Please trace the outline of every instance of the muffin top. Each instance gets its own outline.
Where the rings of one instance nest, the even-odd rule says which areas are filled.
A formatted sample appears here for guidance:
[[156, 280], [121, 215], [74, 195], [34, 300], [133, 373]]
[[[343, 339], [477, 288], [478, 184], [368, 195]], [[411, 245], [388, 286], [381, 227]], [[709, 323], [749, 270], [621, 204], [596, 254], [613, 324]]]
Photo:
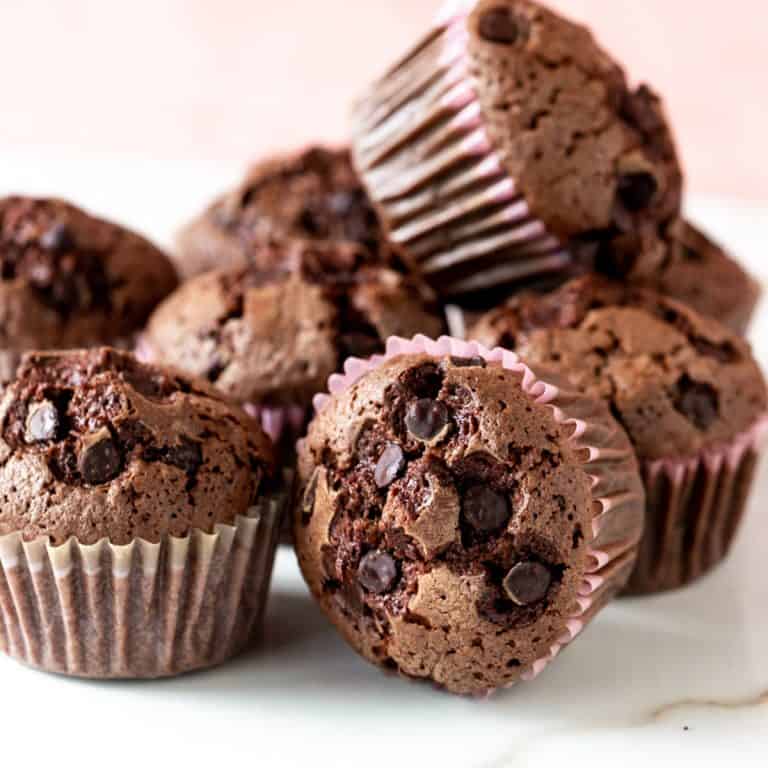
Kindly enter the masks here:
[[165, 369], [139, 363], [131, 355], [106, 348], [83, 351], [28, 354], [0, 400], [0, 495], [0, 535], [19, 531], [26, 541], [45, 535], [56, 546], [73, 536], [82, 544], [92, 544], [105, 537], [118, 546], [138, 538], [157, 543], [165, 534], [180, 537], [195, 529], [211, 532], [217, 523], [232, 523], [275, 483], [276, 471], [272, 446], [253, 419], [225, 401], [206, 384], [193, 382]]
[[467, 335], [482, 344], [516, 350], [527, 362], [555, 367], [583, 391], [608, 400], [614, 413], [629, 433], [641, 458], [648, 459], [693, 455], [714, 445], [726, 443], [750, 427], [766, 412], [766, 386], [748, 344], [715, 320], [705, 317], [676, 301], [647, 290], [590, 276], [573, 280], [549, 294], [523, 294], [481, 317]]
[[323, 390], [328, 377], [349, 355], [366, 356], [382, 350], [388, 335], [440, 334], [443, 320], [430, 292], [418, 282], [386, 268], [366, 265], [366, 252], [354, 244], [290, 240], [262, 245], [254, 249], [252, 265], [209, 273], [188, 281], [159, 307], [149, 321], [144, 340], [149, 355], [211, 382], [221, 391], [239, 401], [272, 404], [308, 404], [314, 394]]
[[142, 327], [155, 305], [177, 286], [175, 270], [164, 254], [142, 237], [110, 222], [94, 217], [61, 200], [7, 197], [0, 200], [0, 348], [22, 352], [38, 348], [53, 349], [111, 343], [128, 336]]
[[[407, 354], [390, 358], [343, 391], [332, 396], [312, 422], [306, 439], [299, 446], [299, 473], [304, 493], [293, 522], [298, 559], [312, 591], [351, 643], [370, 660], [415, 677], [428, 678], [458, 693], [478, 692], [516, 681], [531, 664], [549, 653], [573, 611], [594, 541], [592, 521], [597, 496], [616, 494], [614, 525], [605, 525], [603, 546], [630, 549], [640, 540], [644, 501], [636, 461], [627, 438], [602, 401], [579, 397], [568, 398], [578, 417], [590, 425], [584, 442], [598, 434], [612, 470], [593, 478], [570, 422], [559, 421], [554, 410], [523, 391], [523, 373], [483, 359]], [[613, 586], [619, 590], [632, 568], [629, 557], [622, 581]]]
[[180, 238], [181, 268], [188, 274], [241, 265], [249, 260], [249, 247], [278, 237], [295, 237], [303, 239], [356, 243], [364, 248], [371, 263], [390, 262], [391, 255], [377, 216], [353, 168], [349, 150], [313, 147], [301, 152], [281, 155], [256, 164], [238, 187], [214, 202], [206, 212], [183, 231]]
[[552, 233], [564, 239], [576, 236], [600, 238], [641, 227], [647, 222], [664, 221], [677, 214], [681, 200], [682, 176], [673, 139], [659, 98], [645, 84], [631, 91], [622, 68], [598, 46], [589, 30], [529, 0], [479, 0], [469, 19], [469, 56], [483, 115], [491, 141], [530, 207]]

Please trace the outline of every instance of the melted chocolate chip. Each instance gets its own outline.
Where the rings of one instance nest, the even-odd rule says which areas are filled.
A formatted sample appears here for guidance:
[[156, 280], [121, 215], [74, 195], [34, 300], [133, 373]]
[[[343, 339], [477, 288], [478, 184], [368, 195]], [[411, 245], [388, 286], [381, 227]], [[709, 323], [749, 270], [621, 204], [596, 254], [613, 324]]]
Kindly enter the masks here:
[[56, 406], [51, 402], [46, 399], [41, 402], [30, 405], [26, 425], [26, 440], [30, 443], [47, 441], [55, 439], [59, 428], [59, 415]]
[[167, 462], [188, 474], [192, 474], [196, 473], [203, 461], [201, 444], [183, 436], [179, 445], [170, 446], [167, 450]]
[[479, 367], [483, 368], [486, 367], [486, 361], [481, 357], [460, 357], [452, 356], [450, 359], [451, 364], [455, 367]]
[[478, 29], [480, 36], [487, 41], [501, 44], [510, 45], [515, 43], [521, 35], [521, 31], [517, 21], [508, 7], [498, 6], [483, 13], [479, 20]]
[[427, 441], [436, 437], [444, 430], [448, 423], [449, 416], [447, 407], [440, 401], [423, 398], [412, 403], [409, 407], [405, 417], [405, 425], [409, 433], [418, 439]]
[[677, 392], [674, 403], [676, 409], [701, 431], [706, 431], [719, 416], [719, 398], [715, 389], [708, 383], [694, 381], [686, 374], [679, 379], [677, 385]]
[[505, 526], [510, 517], [509, 503], [505, 496], [496, 492], [486, 485], [474, 485], [464, 495], [462, 501], [462, 514], [464, 521], [477, 531], [485, 533], [495, 532]]
[[368, 553], [362, 558], [358, 570], [358, 582], [368, 591], [375, 594], [384, 594], [390, 590], [397, 578], [397, 565], [393, 557], [386, 552], [375, 550]]
[[75, 245], [74, 240], [70, 231], [64, 223], [60, 222], [56, 222], [40, 236], [40, 246], [46, 250], [50, 251], [61, 252], [73, 249]]
[[545, 565], [532, 561], [517, 563], [509, 572], [503, 580], [503, 587], [510, 600], [521, 606], [527, 606], [539, 602], [545, 598], [550, 586], [552, 579], [550, 571]]
[[405, 467], [405, 458], [402, 449], [397, 444], [389, 443], [384, 450], [377, 463], [374, 472], [374, 477], [377, 487], [382, 488], [386, 488], [398, 477]]
[[623, 175], [619, 178], [617, 194], [623, 206], [627, 211], [636, 212], [643, 210], [650, 204], [658, 188], [656, 180], [649, 172], [637, 172]]
[[99, 485], [110, 481], [121, 472], [121, 455], [108, 430], [104, 428], [84, 438], [79, 461], [79, 470], [85, 482], [91, 485]]

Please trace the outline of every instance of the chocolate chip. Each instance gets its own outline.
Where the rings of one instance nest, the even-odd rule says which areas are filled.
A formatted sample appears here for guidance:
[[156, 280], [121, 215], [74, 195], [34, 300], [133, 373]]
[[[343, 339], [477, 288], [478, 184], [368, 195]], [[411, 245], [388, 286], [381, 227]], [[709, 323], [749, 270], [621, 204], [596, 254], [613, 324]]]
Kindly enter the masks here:
[[166, 454], [166, 462], [189, 474], [194, 474], [203, 462], [202, 449], [200, 443], [194, 441], [186, 437], [182, 436], [180, 440], [180, 444], [168, 447]]
[[460, 357], [452, 356], [450, 359], [451, 364], [455, 367], [479, 367], [483, 368], [486, 367], [486, 362], [484, 358], [478, 356], [474, 357]]
[[97, 432], [90, 434], [83, 439], [79, 462], [79, 470], [85, 482], [91, 485], [98, 485], [108, 482], [119, 474], [121, 469], [121, 455], [107, 428], [103, 428]]
[[550, 586], [552, 579], [549, 569], [543, 564], [532, 561], [517, 563], [509, 572], [503, 580], [503, 586], [506, 593], [511, 600], [518, 605], [527, 606], [539, 602], [545, 598]]
[[719, 398], [715, 389], [708, 383], [694, 381], [686, 374], [677, 381], [677, 392], [674, 403], [676, 409], [682, 414], [701, 431], [706, 431], [719, 416]]
[[40, 402], [30, 405], [26, 424], [26, 440], [30, 443], [52, 440], [55, 438], [59, 427], [59, 415], [56, 406], [48, 400], [44, 400]]
[[474, 485], [464, 495], [462, 501], [462, 517], [471, 527], [480, 532], [490, 533], [499, 530], [509, 521], [510, 511], [507, 498], [485, 485]]
[[358, 570], [358, 581], [366, 590], [375, 594], [382, 594], [389, 591], [397, 578], [397, 565], [393, 557], [386, 552], [375, 550], [368, 553], [362, 558]]
[[405, 425], [408, 431], [418, 439], [428, 441], [439, 435], [447, 425], [449, 416], [447, 407], [442, 402], [426, 398], [422, 398], [414, 402], [409, 407], [405, 419]]
[[52, 225], [49, 229], [42, 234], [39, 241], [42, 248], [46, 250], [59, 252], [73, 249], [75, 244], [71, 233], [65, 224], [58, 222]]
[[693, 336], [691, 339], [691, 343], [699, 354], [706, 357], [710, 357], [721, 363], [731, 363], [735, 362], [739, 359], [739, 355], [735, 347], [729, 342], [724, 342], [719, 344], [711, 342], [703, 337]]
[[482, 38], [490, 42], [504, 44], [514, 44], [520, 36], [520, 29], [516, 20], [509, 8], [498, 6], [483, 13], [479, 20], [478, 29]]
[[658, 186], [656, 180], [650, 173], [644, 172], [623, 174], [619, 179], [617, 194], [623, 206], [627, 211], [636, 212], [643, 210], [648, 206], [656, 193]]
[[405, 458], [402, 449], [396, 444], [392, 443], [388, 443], [381, 455], [376, 465], [374, 472], [374, 477], [377, 487], [382, 488], [386, 488], [395, 480], [405, 467]]

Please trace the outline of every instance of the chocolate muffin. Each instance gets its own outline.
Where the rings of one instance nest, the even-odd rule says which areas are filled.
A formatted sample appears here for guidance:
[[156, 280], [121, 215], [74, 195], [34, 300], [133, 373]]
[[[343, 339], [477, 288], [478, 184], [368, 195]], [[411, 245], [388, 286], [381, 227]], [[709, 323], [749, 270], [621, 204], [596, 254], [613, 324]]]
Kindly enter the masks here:
[[215, 201], [180, 233], [178, 241], [178, 267], [185, 276], [248, 263], [252, 247], [278, 237], [295, 237], [303, 239], [356, 243], [364, 248], [371, 263], [388, 263], [394, 255], [383, 234], [377, 217], [352, 166], [348, 150], [312, 147], [303, 151], [270, 158], [255, 165], [239, 186]]
[[747, 331], [761, 296], [761, 287], [746, 270], [720, 246], [690, 222], [681, 219], [673, 223], [667, 235], [668, 247], [667, 257], [657, 276], [651, 275], [646, 279], [645, 284], [653, 287], [661, 292], [690, 306], [703, 315], [717, 319], [736, 333], [744, 335]]
[[149, 321], [142, 346], [147, 359], [161, 360], [213, 383], [222, 392], [243, 404], [256, 405], [271, 415], [274, 409], [300, 409], [300, 428], [304, 426], [303, 414], [314, 394], [323, 390], [327, 379], [349, 355], [366, 356], [383, 350], [386, 337], [399, 334], [438, 334], [442, 329], [442, 317], [428, 290], [415, 281], [386, 268], [365, 266], [366, 252], [356, 245], [284, 240], [254, 249], [251, 265], [214, 272], [190, 280], [158, 308]]
[[600, 243], [658, 227], [678, 216], [683, 181], [674, 143], [659, 97], [645, 84], [632, 90], [620, 65], [598, 46], [588, 29], [563, 18], [531, 0], [465, 0], [363, 95], [354, 111], [353, 161], [393, 241], [403, 248], [403, 259], [420, 269], [435, 289], [445, 296], [466, 295], [499, 284], [512, 285], [568, 268], [571, 244]]
[[386, 358], [348, 364], [346, 376], [331, 379], [331, 396], [317, 399], [319, 411], [298, 451], [302, 496], [294, 511], [294, 535], [300, 566], [314, 596], [347, 641], [370, 662], [413, 678], [429, 680], [455, 693], [480, 694], [536, 676], [625, 583], [632, 569], [642, 528], [644, 498], [636, 461], [627, 437], [604, 404], [538, 377], [512, 354], [444, 338], [436, 342], [419, 337], [410, 342], [391, 339]]
[[119, 226], [92, 216], [62, 200], [7, 197], [0, 200], [0, 381], [7, 381], [13, 374], [22, 354], [32, 349], [58, 349], [125, 343], [142, 327], [155, 305], [177, 286], [177, 277], [171, 264], [164, 254], [142, 237]]
[[0, 560], [2, 571], [0, 582], [0, 648], [16, 658], [40, 669], [87, 677], [153, 677], [171, 675], [223, 661], [250, 642], [264, 606], [282, 508], [278, 502], [280, 480], [271, 443], [251, 418], [228, 403], [205, 383], [188, 380], [170, 370], [144, 365], [128, 354], [103, 348], [85, 351], [28, 354], [0, 401]]
[[648, 291], [590, 276], [573, 281], [547, 296], [523, 295], [487, 315], [470, 330], [470, 337], [484, 344], [512, 348], [534, 364], [551, 366], [567, 376], [581, 392], [605, 399], [632, 439], [643, 471], [648, 501], [645, 535], [629, 591], [647, 593], [683, 586], [706, 572], [726, 556], [744, 510], [765, 425], [767, 387], [747, 343], [714, 320], [702, 316], [678, 302]]

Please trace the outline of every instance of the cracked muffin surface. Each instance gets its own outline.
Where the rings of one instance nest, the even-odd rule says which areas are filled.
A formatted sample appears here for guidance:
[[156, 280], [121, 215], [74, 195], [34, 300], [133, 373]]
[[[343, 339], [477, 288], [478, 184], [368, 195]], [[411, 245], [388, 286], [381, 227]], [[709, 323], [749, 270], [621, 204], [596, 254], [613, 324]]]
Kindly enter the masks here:
[[[456, 693], [480, 693], [517, 682], [563, 635], [591, 560], [590, 546], [595, 542], [593, 480], [585, 466], [582, 447], [571, 441], [572, 425], [558, 422], [550, 407], [536, 402], [521, 388], [521, 374], [479, 357], [460, 358], [413, 354], [391, 357], [341, 393], [334, 394], [313, 421], [299, 448], [300, 495], [294, 510], [294, 538], [300, 565], [314, 596], [348, 642], [370, 662], [407, 676], [429, 680]], [[615, 547], [626, 547], [627, 557], [606, 581], [605, 601], [627, 581], [642, 524], [642, 495], [637, 467], [626, 437], [602, 404], [595, 402], [593, 414], [603, 436], [622, 457], [608, 483], [631, 499], [604, 533]]]
[[263, 245], [254, 250], [252, 265], [213, 272], [188, 281], [160, 306], [149, 321], [144, 338], [152, 356], [211, 382], [220, 390], [240, 402], [274, 405], [308, 405], [313, 395], [322, 390], [329, 377], [349, 355], [365, 356], [381, 351], [388, 336], [421, 333], [438, 335], [442, 329], [442, 316], [431, 292], [422, 283], [387, 268], [367, 266], [364, 250], [354, 244], [283, 241]]
[[715, 320], [699, 315], [695, 310], [654, 292], [592, 276], [577, 279], [546, 295], [523, 294], [483, 316], [469, 331], [469, 336], [483, 344], [514, 350], [531, 362], [557, 369], [583, 391], [606, 400], [634, 443], [640, 458], [649, 460], [695, 455], [711, 446], [725, 444], [749, 428], [766, 412], [766, 383], [747, 343]]
[[141, 328], [156, 304], [177, 286], [177, 278], [171, 263], [163, 253], [142, 237], [115, 224], [92, 216], [62, 200], [7, 197], [0, 200], [0, 348], [18, 356], [7, 365], [6, 378], [11, 375], [21, 353], [35, 349], [58, 349], [116, 343], [124, 340]]
[[683, 180], [674, 143], [659, 97], [645, 84], [632, 91], [620, 66], [598, 46], [588, 28], [570, 21], [531, 0], [480, 0], [468, 20], [471, 67], [489, 137], [532, 210], [553, 233], [564, 239], [577, 236], [591, 239], [638, 228], [643, 222], [665, 221], [678, 214]]
[[188, 276], [211, 270], [249, 263], [251, 248], [277, 237], [292, 237], [314, 241], [351, 242], [362, 247], [371, 263], [388, 263], [393, 257], [377, 216], [353, 168], [348, 150], [317, 146], [298, 152], [275, 156], [255, 164], [237, 187], [212, 203], [207, 210], [181, 231], [179, 238], [179, 268]]
[[275, 488], [276, 470], [272, 446], [253, 419], [227, 402], [205, 383], [191, 381], [170, 370], [138, 363], [131, 355], [106, 348], [83, 351], [28, 354], [0, 400], [0, 535], [20, 531], [26, 541], [45, 535], [54, 546], [74, 537], [82, 544], [92, 544], [104, 538], [119, 546], [138, 538], [157, 543], [164, 534], [180, 537], [195, 529], [212, 532], [217, 523], [231, 524], [270, 488]]

